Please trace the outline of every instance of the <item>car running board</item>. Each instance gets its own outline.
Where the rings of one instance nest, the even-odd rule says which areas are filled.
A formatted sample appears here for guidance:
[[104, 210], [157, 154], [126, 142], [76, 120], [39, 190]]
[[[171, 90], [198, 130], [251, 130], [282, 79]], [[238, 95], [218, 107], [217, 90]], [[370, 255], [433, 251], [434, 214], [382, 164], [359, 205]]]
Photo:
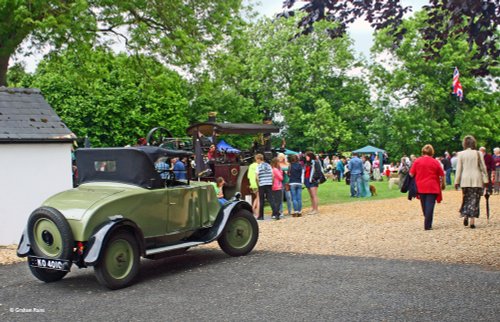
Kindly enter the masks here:
[[200, 241], [189, 241], [191, 242], [187, 242], [179, 244], [167, 246], [151, 249], [146, 250], [146, 256], [149, 256], [166, 252], [180, 249], [192, 247], [204, 244], [207, 242]]

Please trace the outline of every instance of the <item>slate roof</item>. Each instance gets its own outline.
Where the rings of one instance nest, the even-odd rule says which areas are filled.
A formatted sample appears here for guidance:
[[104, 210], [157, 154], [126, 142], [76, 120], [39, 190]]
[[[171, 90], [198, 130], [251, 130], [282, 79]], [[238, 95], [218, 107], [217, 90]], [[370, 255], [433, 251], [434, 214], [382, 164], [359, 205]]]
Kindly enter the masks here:
[[36, 89], [0, 87], [0, 143], [43, 142], [70, 142], [77, 138], [75, 134], [71, 132], [43, 97], [40, 90]]

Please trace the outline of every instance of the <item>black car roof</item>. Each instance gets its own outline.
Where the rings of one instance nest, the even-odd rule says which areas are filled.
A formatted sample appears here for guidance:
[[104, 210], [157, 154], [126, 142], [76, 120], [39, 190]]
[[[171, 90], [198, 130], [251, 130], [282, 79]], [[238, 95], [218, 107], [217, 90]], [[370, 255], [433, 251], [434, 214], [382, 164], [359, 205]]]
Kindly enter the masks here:
[[158, 147], [154, 146], [139, 146], [141, 147], [137, 147], [127, 148], [130, 149], [135, 149], [143, 152], [147, 154], [150, 159], [154, 162], [160, 157], [170, 157], [168, 158], [177, 157], [181, 158], [185, 157], [189, 157], [193, 155], [193, 153], [189, 151], [168, 149]]
[[164, 187], [164, 183], [159, 174], [156, 170], [154, 164], [157, 159], [161, 157], [187, 157], [193, 154], [190, 152], [179, 150], [169, 150], [157, 147], [149, 146], [143, 146], [141, 147], [119, 148], [84, 148], [76, 150], [76, 159], [78, 171], [78, 180], [80, 184], [90, 182], [99, 182], [106, 181], [126, 183], [135, 185], [149, 189], [154, 189]]

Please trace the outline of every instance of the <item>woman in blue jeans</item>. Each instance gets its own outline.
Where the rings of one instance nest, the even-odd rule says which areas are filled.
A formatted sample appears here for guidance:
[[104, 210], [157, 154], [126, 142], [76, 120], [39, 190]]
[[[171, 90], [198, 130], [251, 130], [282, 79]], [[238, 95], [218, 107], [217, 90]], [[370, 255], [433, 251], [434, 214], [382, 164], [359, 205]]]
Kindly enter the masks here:
[[304, 170], [300, 163], [297, 155], [292, 155], [290, 158], [291, 163], [288, 171], [289, 175], [289, 181], [293, 207], [294, 212], [292, 214], [293, 217], [302, 217], [302, 186]]

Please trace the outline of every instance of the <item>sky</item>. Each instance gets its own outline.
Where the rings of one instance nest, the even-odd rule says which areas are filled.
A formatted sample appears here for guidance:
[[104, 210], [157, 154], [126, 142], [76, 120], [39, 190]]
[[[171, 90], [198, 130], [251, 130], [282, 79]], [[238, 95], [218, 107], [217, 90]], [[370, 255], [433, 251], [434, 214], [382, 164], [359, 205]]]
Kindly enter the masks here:
[[[372, 37], [373, 30], [367, 21], [366, 23], [363, 19], [359, 19], [348, 27], [348, 31], [354, 42], [354, 47], [357, 52], [362, 54], [368, 58], [370, 53], [370, 49], [373, 43], [373, 35]], [[264, 16], [271, 17], [280, 12], [283, 11], [282, 6], [283, 0], [261, 0], [260, 5], [256, 5], [256, 10]], [[416, 11], [420, 10], [424, 5], [429, 4], [429, 0], [402, 0], [401, 2], [403, 7], [410, 6], [412, 7], [411, 15]], [[295, 7], [295, 8], [299, 8], [305, 3], [299, 0]], [[250, 1], [254, 3], [257, 1]]]
[[[348, 27], [348, 31], [354, 42], [354, 47], [357, 52], [363, 54], [366, 58], [370, 58], [370, 48], [373, 43], [373, 30], [368, 23], [361, 19], [359, 19]], [[271, 17], [282, 11], [282, 0], [246, 0], [255, 5], [255, 10], [264, 16]], [[47, 47], [44, 51], [35, 54], [29, 57], [23, 57], [18, 55], [11, 61], [10, 65], [12, 66], [14, 62], [23, 62], [27, 71], [31, 73], [35, 71], [36, 67], [45, 54], [50, 50]], [[403, 6], [410, 6], [413, 8], [412, 12], [419, 10], [424, 5], [429, 3], [429, 0], [402, 0], [401, 2]], [[302, 1], [297, 1], [295, 8], [299, 8], [305, 3]], [[118, 51], [123, 51], [123, 45], [117, 44]]]

